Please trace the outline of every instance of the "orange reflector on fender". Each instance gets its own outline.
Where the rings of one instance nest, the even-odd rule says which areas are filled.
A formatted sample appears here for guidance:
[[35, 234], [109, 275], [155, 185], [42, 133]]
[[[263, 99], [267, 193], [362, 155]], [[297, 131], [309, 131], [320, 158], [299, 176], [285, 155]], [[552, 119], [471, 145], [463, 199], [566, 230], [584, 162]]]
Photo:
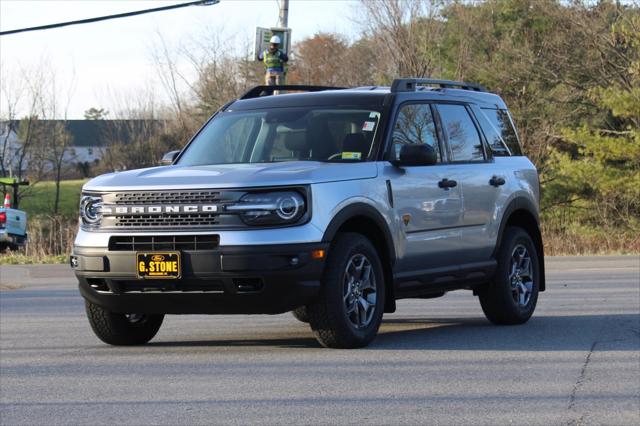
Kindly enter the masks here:
[[320, 250], [315, 250], [311, 252], [311, 255], [312, 259], [319, 259], [324, 258], [325, 254], [325, 250], [319, 249]]

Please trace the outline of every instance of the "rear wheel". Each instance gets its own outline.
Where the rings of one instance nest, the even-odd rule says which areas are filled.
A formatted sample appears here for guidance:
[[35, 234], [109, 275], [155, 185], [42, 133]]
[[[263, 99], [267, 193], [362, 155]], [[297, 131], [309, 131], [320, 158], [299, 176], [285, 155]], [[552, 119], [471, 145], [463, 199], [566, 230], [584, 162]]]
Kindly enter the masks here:
[[369, 240], [360, 234], [354, 233], [340, 233], [336, 238], [330, 252], [323, 278], [321, 292], [316, 302], [307, 307], [311, 327], [320, 343], [325, 347], [338, 348], [354, 348], [366, 346], [375, 338], [381, 322], [384, 308], [385, 285], [381, 262], [375, 248]]
[[534, 243], [528, 233], [520, 227], [508, 227], [505, 231], [498, 255], [498, 267], [493, 282], [479, 294], [480, 302], [486, 317], [494, 324], [521, 324], [526, 322], [532, 315], [536, 307], [539, 289], [540, 271], [538, 258]]
[[99, 306], [85, 300], [85, 306], [88, 319], [91, 326], [96, 336], [106, 343], [113, 345], [137, 345], [146, 343], [152, 339], [158, 331], [163, 321], [164, 315], [160, 314], [151, 315], [143, 314], [122, 314], [110, 312]]

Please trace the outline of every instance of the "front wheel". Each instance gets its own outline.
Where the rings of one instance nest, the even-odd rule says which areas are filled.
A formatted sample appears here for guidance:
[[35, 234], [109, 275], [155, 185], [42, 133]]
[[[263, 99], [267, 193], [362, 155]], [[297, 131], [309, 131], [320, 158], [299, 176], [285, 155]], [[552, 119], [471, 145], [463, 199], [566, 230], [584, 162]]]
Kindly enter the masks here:
[[164, 315], [160, 314], [151, 315], [143, 314], [122, 314], [110, 312], [99, 306], [85, 300], [85, 306], [90, 325], [97, 337], [104, 342], [113, 345], [137, 345], [146, 343], [152, 339], [158, 331], [163, 321]]
[[322, 346], [333, 348], [356, 348], [368, 345], [376, 336], [382, 319], [385, 294], [385, 286], [382, 265], [376, 250], [370, 241], [361, 234], [353, 233], [340, 233], [336, 238], [327, 261], [320, 294], [316, 302], [306, 307], [311, 327]]
[[509, 325], [525, 323], [532, 315], [536, 307], [539, 289], [540, 275], [540, 267], [536, 248], [529, 234], [521, 228], [515, 227], [507, 227], [497, 256], [498, 266], [493, 282], [479, 294], [480, 303], [485, 315], [492, 323]]

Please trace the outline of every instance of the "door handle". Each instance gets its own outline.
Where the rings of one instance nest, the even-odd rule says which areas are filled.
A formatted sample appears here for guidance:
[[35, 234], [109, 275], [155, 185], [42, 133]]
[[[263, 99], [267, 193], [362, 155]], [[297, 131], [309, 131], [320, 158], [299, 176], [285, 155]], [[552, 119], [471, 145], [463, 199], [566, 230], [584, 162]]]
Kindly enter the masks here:
[[497, 187], [505, 184], [505, 182], [506, 182], [504, 178], [498, 176], [494, 176], [490, 179], [489, 184], [495, 187]]
[[446, 189], [452, 188], [457, 186], [457, 182], [454, 180], [450, 180], [446, 178], [445, 178], [438, 182], [438, 186], [441, 188]]

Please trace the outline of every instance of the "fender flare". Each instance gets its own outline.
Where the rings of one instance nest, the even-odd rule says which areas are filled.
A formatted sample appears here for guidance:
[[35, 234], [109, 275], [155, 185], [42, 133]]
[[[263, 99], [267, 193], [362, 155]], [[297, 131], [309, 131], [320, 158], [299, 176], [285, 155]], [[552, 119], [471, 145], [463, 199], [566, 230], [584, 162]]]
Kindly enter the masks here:
[[496, 246], [492, 255], [495, 258], [500, 247], [504, 231], [508, 222], [513, 214], [518, 211], [525, 211], [533, 217], [535, 224], [535, 228], [531, 236], [536, 247], [539, 260], [539, 269], [541, 274], [540, 283], [540, 291], [545, 291], [546, 287], [544, 252], [542, 237], [540, 227], [539, 216], [538, 211], [532, 201], [524, 197], [517, 197], [509, 203], [502, 216], [502, 217], [496, 241]]
[[375, 208], [368, 204], [361, 202], [356, 202], [345, 207], [335, 215], [327, 227], [323, 235], [322, 241], [330, 243], [335, 237], [340, 227], [349, 220], [355, 217], [363, 216], [373, 221], [382, 231], [382, 236], [386, 245], [388, 258], [392, 266], [395, 264], [396, 256], [394, 241], [388, 223], [384, 218]]
[[396, 308], [395, 297], [395, 287], [393, 277], [393, 271], [396, 259], [396, 254], [394, 242], [389, 225], [385, 219], [375, 207], [363, 202], [356, 202], [345, 207], [335, 215], [327, 227], [323, 236], [322, 241], [328, 243], [332, 242], [341, 226], [351, 219], [359, 217], [364, 217], [372, 221], [382, 232], [377, 234], [377, 236], [381, 235], [384, 243], [387, 249], [385, 254], [388, 261], [386, 265], [383, 259], [383, 267], [385, 274], [389, 281], [389, 285], [386, 288], [386, 296], [384, 311], [390, 313], [395, 312]]

